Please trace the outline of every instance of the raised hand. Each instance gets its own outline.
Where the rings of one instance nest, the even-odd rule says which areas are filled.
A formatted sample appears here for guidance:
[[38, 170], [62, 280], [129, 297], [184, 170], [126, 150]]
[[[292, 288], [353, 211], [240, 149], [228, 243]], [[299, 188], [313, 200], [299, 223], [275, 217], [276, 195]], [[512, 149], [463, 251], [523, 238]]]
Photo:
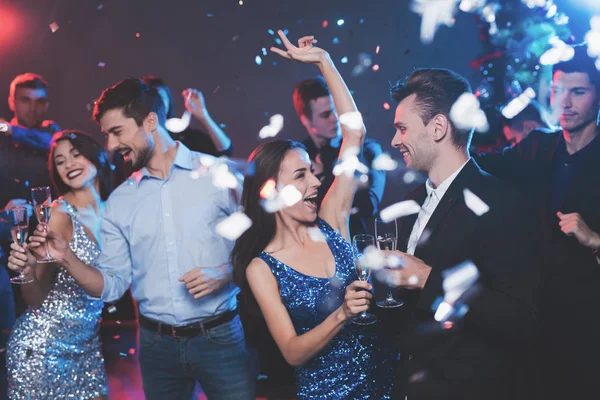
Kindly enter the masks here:
[[181, 93], [184, 98], [185, 104], [186, 109], [197, 119], [201, 120], [205, 118], [209, 115], [207, 110], [206, 105], [202, 92], [196, 89], [188, 88]]
[[285, 58], [299, 61], [304, 63], [315, 64], [324, 62], [330, 55], [324, 50], [318, 47], [312, 46], [318, 41], [312, 36], [304, 36], [298, 40], [298, 47], [293, 45], [282, 31], [279, 29], [278, 34], [281, 39], [286, 50], [283, 50], [276, 47], [271, 47], [270, 50]]

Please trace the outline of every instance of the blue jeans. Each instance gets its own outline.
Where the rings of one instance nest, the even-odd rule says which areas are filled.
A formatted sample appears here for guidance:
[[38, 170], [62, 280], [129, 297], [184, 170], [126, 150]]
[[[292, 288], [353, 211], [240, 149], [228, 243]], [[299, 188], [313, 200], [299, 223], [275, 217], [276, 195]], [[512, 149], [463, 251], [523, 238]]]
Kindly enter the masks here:
[[239, 317], [237, 315], [233, 320], [208, 330], [205, 336], [201, 335], [187, 338], [177, 338], [148, 330], [140, 326], [140, 350], [139, 357], [144, 391], [147, 400], [190, 400], [193, 394], [196, 381], [200, 383], [203, 390], [209, 400], [255, 400], [255, 379], [251, 372], [250, 363], [245, 343], [243, 330]]

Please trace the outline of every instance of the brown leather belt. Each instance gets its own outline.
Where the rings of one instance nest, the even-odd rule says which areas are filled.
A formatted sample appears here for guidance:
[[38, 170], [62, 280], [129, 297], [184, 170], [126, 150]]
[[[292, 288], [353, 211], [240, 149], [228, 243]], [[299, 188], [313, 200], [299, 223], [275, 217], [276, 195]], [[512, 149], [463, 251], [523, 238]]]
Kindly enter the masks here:
[[174, 326], [147, 318], [140, 314], [139, 319], [140, 326], [144, 327], [146, 329], [175, 337], [192, 337], [200, 335], [205, 336], [207, 331], [232, 320], [238, 313], [238, 308], [235, 309], [204, 320], [183, 326]]

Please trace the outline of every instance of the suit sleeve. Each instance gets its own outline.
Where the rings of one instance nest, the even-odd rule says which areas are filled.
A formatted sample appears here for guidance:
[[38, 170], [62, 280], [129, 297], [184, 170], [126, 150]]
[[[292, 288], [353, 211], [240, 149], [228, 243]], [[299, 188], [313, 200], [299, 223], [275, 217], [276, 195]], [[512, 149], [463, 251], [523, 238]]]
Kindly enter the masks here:
[[[369, 176], [369, 185], [368, 190], [358, 190], [355, 195], [353, 206], [359, 208], [359, 215], [366, 217], [371, 217], [376, 215], [379, 211], [379, 206], [383, 197], [386, 181], [386, 172], [378, 170], [370, 169], [368, 176]], [[381, 146], [377, 141], [369, 141], [364, 144], [363, 151], [363, 156], [369, 167], [370, 167], [374, 159], [383, 153]]]

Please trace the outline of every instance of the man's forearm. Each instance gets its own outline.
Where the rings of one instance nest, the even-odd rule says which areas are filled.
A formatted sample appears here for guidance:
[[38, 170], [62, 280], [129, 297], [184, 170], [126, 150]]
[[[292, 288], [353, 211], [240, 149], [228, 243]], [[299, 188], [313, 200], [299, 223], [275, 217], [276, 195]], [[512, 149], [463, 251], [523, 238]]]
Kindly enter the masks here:
[[231, 141], [227, 135], [223, 131], [215, 121], [208, 114], [203, 117], [199, 119], [205, 129], [209, 135], [217, 151], [223, 152], [230, 148], [231, 144]]
[[96, 297], [101, 297], [104, 289], [104, 279], [101, 273], [98, 269], [89, 266], [84, 263], [73, 253], [69, 252], [68, 256], [63, 260], [62, 265], [71, 275], [83, 290], [91, 296]]

